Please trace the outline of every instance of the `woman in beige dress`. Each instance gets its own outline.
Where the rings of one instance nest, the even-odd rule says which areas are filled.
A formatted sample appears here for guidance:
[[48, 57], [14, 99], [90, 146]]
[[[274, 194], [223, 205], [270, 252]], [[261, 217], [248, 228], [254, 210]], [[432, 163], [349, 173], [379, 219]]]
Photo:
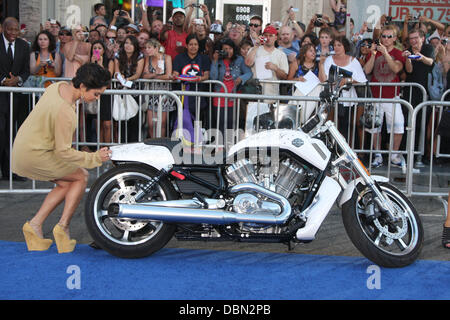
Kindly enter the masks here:
[[88, 175], [86, 168], [100, 167], [103, 161], [109, 161], [110, 151], [107, 147], [101, 149], [94, 153], [81, 152], [72, 148], [72, 138], [77, 126], [77, 122], [75, 102], [80, 99], [90, 103], [97, 100], [109, 84], [111, 77], [110, 72], [96, 64], [89, 63], [80, 67], [71, 82], [57, 82], [48, 87], [36, 106], [21, 126], [15, 139], [12, 152], [12, 171], [22, 176], [37, 180], [54, 182], [56, 186], [46, 197], [41, 207], [34, 217], [23, 226], [23, 231], [29, 251], [37, 251], [48, 250], [53, 240], [43, 238], [42, 225], [51, 212], [61, 203], [65, 201], [63, 212], [58, 224], [53, 229], [56, 244], [59, 253], [73, 251], [76, 241], [69, 238], [69, 223], [85, 191]]

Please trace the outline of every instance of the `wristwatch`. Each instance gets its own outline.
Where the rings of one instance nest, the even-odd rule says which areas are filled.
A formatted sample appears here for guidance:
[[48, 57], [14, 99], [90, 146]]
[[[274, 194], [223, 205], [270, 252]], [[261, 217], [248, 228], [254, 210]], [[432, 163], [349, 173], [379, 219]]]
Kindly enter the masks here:
[[18, 78], [19, 80], [17, 84], [18, 87], [22, 87], [23, 85], [23, 80], [19, 75]]

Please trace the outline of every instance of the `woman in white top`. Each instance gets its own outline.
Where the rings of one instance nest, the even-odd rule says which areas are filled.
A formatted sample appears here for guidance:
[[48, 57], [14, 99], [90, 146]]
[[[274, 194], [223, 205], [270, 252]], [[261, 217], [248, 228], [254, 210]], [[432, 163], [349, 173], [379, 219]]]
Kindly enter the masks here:
[[[324, 78], [328, 79], [330, 67], [334, 65], [352, 72], [352, 77], [351, 79], [353, 83], [364, 83], [368, 81], [358, 59], [345, 53], [350, 51], [351, 46], [349, 40], [344, 36], [337, 36], [334, 41], [334, 45], [335, 55], [327, 58], [324, 63], [324, 67], [319, 71], [325, 73], [320, 75], [320, 79]], [[350, 116], [349, 107], [354, 104], [349, 102], [346, 102], [339, 104], [338, 121], [337, 125], [342, 134], [347, 138], [350, 136], [348, 131], [350, 122]], [[340, 95], [345, 98], [357, 98], [356, 90], [353, 86], [350, 90], [343, 90]], [[333, 110], [330, 114], [332, 120], [333, 118]]]

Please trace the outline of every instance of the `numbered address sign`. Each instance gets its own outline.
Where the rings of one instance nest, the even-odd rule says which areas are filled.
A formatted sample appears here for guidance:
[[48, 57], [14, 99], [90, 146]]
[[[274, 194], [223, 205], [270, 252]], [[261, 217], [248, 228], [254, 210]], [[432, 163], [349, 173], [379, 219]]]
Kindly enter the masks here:
[[237, 23], [248, 23], [251, 17], [256, 16], [254, 15], [262, 16], [263, 10], [263, 5], [246, 5], [224, 4], [224, 23], [230, 22]]

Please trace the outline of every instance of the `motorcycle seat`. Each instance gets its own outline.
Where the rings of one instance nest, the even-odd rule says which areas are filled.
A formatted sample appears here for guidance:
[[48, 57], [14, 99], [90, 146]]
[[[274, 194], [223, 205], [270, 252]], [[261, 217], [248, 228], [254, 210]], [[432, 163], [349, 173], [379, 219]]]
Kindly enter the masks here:
[[181, 143], [181, 140], [179, 139], [172, 140], [171, 138], [150, 138], [152, 139], [147, 139], [142, 142], [147, 145], [164, 146], [172, 152], [175, 147], [176, 146]]
[[205, 159], [205, 156], [211, 155], [211, 150], [207, 151], [205, 147], [200, 150], [190, 151], [192, 150], [186, 147], [177, 149], [178, 155], [174, 153], [174, 149], [183, 142], [179, 139], [173, 140], [170, 138], [151, 138], [143, 141], [143, 143], [147, 145], [160, 146], [166, 147], [169, 151], [173, 153], [175, 160], [175, 165], [189, 165], [210, 166], [214, 167], [221, 164], [225, 164], [226, 157], [225, 153], [221, 151], [217, 154], [213, 154], [212, 157], [213, 161], [210, 159]]

